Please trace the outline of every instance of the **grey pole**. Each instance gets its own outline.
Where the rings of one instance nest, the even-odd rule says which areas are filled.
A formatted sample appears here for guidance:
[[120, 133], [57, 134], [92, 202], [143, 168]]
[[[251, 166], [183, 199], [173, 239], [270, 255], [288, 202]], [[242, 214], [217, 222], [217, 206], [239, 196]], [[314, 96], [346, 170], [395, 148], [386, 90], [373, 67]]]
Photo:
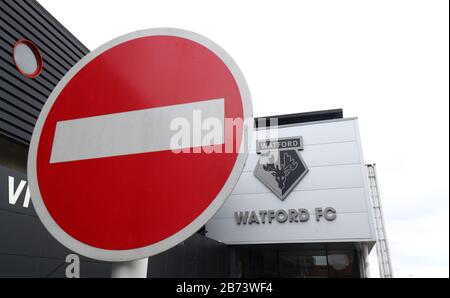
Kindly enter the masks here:
[[148, 262], [148, 258], [137, 260], [134, 261], [124, 262], [113, 263], [112, 268], [112, 273], [111, 278], [147, 278]]

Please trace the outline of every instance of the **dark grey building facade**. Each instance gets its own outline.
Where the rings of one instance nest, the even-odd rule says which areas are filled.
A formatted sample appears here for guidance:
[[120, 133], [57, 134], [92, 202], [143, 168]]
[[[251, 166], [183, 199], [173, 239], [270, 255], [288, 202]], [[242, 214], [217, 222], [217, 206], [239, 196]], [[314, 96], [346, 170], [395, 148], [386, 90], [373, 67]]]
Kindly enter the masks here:
[[[66, 257], [72, 253], [63, 247], [45, 230], [37, 216], [27, 193], [26, 167], [28, 146], [36, 120], [43, 105], [55, 86], [68, 70], [90, 51], [69, 32], [36, 1], [31, 0], [20, 1], [6, 0], [0, 2], [0, 277], [65, 277]], [[38, 75], [32, 78], [22, 72], [15, 56], [16, 47], [22, 41], [29, 41], [38, 49], [42, 62]], [[86, 277], [101, 277], [110, 275], [111, 265], [81, 258], [82, 275]]]

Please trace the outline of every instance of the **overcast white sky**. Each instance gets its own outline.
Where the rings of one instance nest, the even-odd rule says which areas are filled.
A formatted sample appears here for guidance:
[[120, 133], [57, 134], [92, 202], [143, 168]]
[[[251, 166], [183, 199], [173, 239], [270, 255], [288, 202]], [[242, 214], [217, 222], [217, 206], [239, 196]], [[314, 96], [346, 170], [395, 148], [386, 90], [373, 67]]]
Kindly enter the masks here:
[[[243, 71], [252, 92], [255, 115], [262, 116], [336, 108], [343, 108], [346, 117], [359, 116], [366, 163], [377, 163], [382, 198], [396, 277], [449, 277], [449, 0], [403, 1], [245, 1], [219, 1], [79, 0], [75, 1], [39, 0], [42, 5], [60, 21], [91, 50], [116, 37], [136, 30], [158, 27], [176, 27], [197, 32], [215, 41], [231, 54]], [[376, 269], [377, 264], [372, 262], [372, 268]]]

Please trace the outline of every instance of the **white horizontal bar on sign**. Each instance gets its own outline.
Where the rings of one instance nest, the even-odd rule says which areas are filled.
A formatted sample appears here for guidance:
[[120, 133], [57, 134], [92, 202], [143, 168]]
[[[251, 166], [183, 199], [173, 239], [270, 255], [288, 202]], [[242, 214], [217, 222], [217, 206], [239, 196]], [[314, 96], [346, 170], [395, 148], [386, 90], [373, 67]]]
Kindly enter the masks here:
[[[118, 156], [181, 149], [187, 149], [182, 147], [171, 148], [171, 140], [176, 132], [170, 129], [172, 121], [177, 118], [187, 119], [191, 126], [191, 132], [194, 121], [194, 111], [201, 111], [201, 121], [210, 118], [218, 119], [224, 128], [224, 98], [205, 101], [120, 113], [92, 117], [58, 122], [56, 129], [52, 150], [50, 163], [57, 163]], [[222, 136], [214, 139], [214, 143], [202, 144], [202, 138], [190, 138], [189, 148], [214, 145], [220, 145], [224, 143], [224, 132], [222, 128]]]

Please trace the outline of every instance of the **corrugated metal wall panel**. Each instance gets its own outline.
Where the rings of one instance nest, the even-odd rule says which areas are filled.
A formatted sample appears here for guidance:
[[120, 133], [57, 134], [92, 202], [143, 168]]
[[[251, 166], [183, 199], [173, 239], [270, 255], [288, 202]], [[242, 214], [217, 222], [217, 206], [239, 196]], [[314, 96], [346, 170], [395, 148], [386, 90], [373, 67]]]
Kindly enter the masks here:
[[[72, 252], [61, 245], [48, 233], [38, 219], [31, 204], [27, 207], [22, 202], [12, 205], [9, 201], [9, 176], [14, 177], [16, 187], [21, 180], [26, 181], [26, 152], [35, 124], [43, 105], [54, 88], [67, 71], [89, 51], [43, 8], [35, 0], [0, 0], [0, 277], [65, 277], [65, 257]], [[43, 71], [38, 78], [30, 79], [22, 75], [14, 65], [13, 54], [14, 44], [21, 39], [29, 39], [39, 47], [44, 60]], [[87, 259], [82, 257], [81, 262], [82, 277], [107, 277], [111, 275], [111, 264]], [[21, 195], [24, 200], [24, 190]]]
[[[90, 51], [68, 31], [35, 0], [1, 0], [0, 5], [0, 133], [27, 145], [30, 141], [33, 128], [42, 107], [55, 86], [68, 70]], [[23, 76], [16, 68], [13, 61], [13, 52], [14, 44], [21, 39], [28, 39], [37, 45], [41, 52], [44, 61], [43, 70], [39, 77], [32, 79]]]

